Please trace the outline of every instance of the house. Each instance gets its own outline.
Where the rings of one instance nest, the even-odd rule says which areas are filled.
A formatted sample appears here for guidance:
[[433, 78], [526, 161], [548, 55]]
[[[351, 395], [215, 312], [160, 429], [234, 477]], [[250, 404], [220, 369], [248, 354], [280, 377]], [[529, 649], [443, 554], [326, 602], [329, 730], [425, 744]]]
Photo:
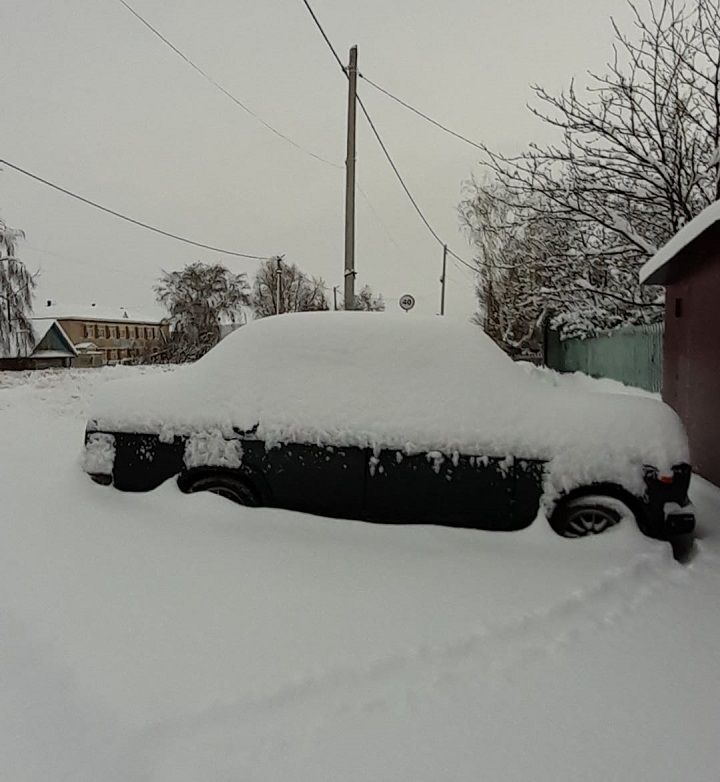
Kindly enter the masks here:
[[80, 355], [73, 364], [77, 366], [96, 366], [104, 364], [136, 361], [161, 351], [168, 341], [169, 327], [161, 318], [135, 313], [123, 308], [100, 307], [95, 305], [66, 307], [48, 299], [45, 306], [35, 306], [36, 313], [40, 316], [53, 316], [62, 327]]
[[69, 367], [76, 358], [77, 353], [69, 337], [57, 320], [50, 318], [31, 319], [31, 325], [35, 347], [29, 353], [20, 347], [10, 350], [8, 355], [0, 355], [0, 370], [15, 370], [56, 368]]
[[678, 412], [688, 431], [692, 464], [695, 471], [720, 486], [720, 353], [720, 202], [715, 202], [686, 225], [641, 268], [640, 281], [646, 284], [663, 285], [666, 289], [662, 395], [664, 400]]

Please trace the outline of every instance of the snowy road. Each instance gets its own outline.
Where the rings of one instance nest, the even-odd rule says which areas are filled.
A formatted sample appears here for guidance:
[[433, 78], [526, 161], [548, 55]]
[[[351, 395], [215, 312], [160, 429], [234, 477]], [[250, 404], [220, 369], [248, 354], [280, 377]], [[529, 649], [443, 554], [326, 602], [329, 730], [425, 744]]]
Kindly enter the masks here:
[[354, 780], [718, 780], [720, 770], [720, 493], [698, 480], [692, 487], [703, 537], [689, 566], [674, 562], [668, 548], [623, 525], [593, 540], [563, 540], [539, 523], [520, 533], [484, 533], [428, 527], [382, 527], [268, 510], [241, 509], [215, 496], [184, 496], [170, 483], [147, 495], [129, 495], [92, 484], [77, 466], [86, 409], [96, 387], [137, 369], [35, 374], [24, 384], [20, 375], [0, 375], [0, 778], [15, 781]]

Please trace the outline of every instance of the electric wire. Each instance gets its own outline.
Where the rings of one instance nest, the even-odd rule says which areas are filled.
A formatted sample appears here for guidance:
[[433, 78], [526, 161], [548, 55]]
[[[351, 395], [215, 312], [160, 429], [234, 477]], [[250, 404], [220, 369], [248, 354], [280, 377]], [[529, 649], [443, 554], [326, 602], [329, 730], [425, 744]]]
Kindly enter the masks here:
[[252, 110], [186, 55], [138, 12], [125, 0], [118, 0], [131, 14], [199, 74], [218, 90], [274, 134], [297, 149], [317, 160], [338, 169], [342, 166], [311, 151], [296, 142], [291, 138], [277, 129]]
[[476, 274], [478, 270], [474, 268], [472, 274], [465, 268], [458, 263], [454, 257], [451, 257], [451, 262], [456, 269], [467, 279], [474, 279], [474, 274]]
[[447, 133], [465, 142], [484, 152], [484, 146], [451, 129], [395, 95], [376, 83], [360, 72], [358, 72], [358, 76], [377, 90], [398, 103]]
[[[432, 226], [426, 217], [406, 184], [367, 109], [361, 97], [357, 94], [356, 99], [386, 159], [415, 210], [428, 231], [441, 246], [447, 246]], [[349, 77], [347, 70], [313, 10], [308, 0], [302, 0], [317, 27], [339, 66], [345, 75]], [[470, 269], [476, 271], [475, 267], [463, 259], [453, 251], [448, 248], [448, 253]]]
[[448, 247], [448, 255], [451, 255], [456, 261], [460, 261], [462, 265], [467, 267], [472, 272], [477, 275], [477, 267], [472, 264], [467, 262], [464, 258], [461, 258], [458, 254], [454, 252]]
[[308, 0], [302, 0], [305, 6], [326, 43], [333, 55], [341, 70], [347, 75], [347, 70], [339, 56], [338, 53], [324, 30], [318, 18], [312, 8]]
[[81, 202], [137, 226], [172, 239], [200, 248], [231, 256], [255, 260], [265, 260], [271, 256], [265, 256], [250, 254], [222, 248], [206, 244], [169, 232], [116, 211], [75, 193], [19, 166], [6, 160], [0, 159], [0, 163], [26, 176]]
[[[374, 135], [386, 158], [412, 205], [423, 223], [429, 232], [441, 246], [447, 247], [447, 245], [431, 225], [412, 194], [399, 171], [377, 128], [363, 102], [360, 96], [357, 96], [358, 103]], [[476, 271], [475, 267], [469, 263], [448, 247], [447, 252], [470, 270]]]
[[373, 216], [382, 229], [388, 239], [396, 248], [401, 249], [398, 243], [394, 238], [370, 200], [368, 196], [359, 183], [356, 180], [356, 186]]

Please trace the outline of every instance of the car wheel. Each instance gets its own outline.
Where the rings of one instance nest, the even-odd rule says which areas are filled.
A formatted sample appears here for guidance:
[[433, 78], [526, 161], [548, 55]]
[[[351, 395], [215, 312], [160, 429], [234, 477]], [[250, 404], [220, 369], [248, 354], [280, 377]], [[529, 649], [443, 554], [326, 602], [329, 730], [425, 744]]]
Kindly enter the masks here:
[[259, 504], [257, 496], [250, 486], [244, 480], [228, 476], [214, 476], [210, 475], [196, 479], [184, 489], [189, 493], [208, 491], [223, 497], [243, 506], [255, 507]]
[[599, 534], [616, 525], [625, 517], [634, 518], [634, 514], [625, 503], [613, 497], [593, 495], [572, 498], [565, 501], [557, 508], [550, 519], [550, 523], [555, 532], [564, 537], [575, 538]]

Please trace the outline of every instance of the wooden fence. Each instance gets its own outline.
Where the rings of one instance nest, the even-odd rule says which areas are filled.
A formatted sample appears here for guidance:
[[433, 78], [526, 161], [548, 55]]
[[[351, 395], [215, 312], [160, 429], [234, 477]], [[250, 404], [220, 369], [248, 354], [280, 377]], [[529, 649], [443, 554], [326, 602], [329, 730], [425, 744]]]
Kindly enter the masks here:
[[563, 372], [581, 371], [594, 377], [608, 377], [626, 384], [657, 392], [661, 391], [662, 377], [663, 323], [644, 326], [630, 326], [602, 333], [592, 338], [574, 338], [562, 340], [554, 330], [547, 329], [545, 341], [545, 364], [551, 368]]

